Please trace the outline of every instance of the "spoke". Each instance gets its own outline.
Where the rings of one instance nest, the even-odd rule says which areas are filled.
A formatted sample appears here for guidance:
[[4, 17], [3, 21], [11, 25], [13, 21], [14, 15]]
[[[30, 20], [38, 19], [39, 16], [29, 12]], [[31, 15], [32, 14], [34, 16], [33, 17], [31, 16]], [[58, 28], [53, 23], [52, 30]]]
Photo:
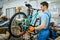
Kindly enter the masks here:
[[[22, 33], [26, 30], [23, 28], [27, 26], [27, 22], [27, 21], [24, 15], [22, 14], [23, 15], [19, 15], [15, 16], [13, 20], [12, 21], [11, 26], [11, 30], [12, 34], [17, 35], [21, 35], [18, 33]], [[18, 21], [15, 19], [20, 19]], [[22, 26], [22, 25], [26, 25], [26, 26]], [[21, 22], [21, 26], [20, 24]]]

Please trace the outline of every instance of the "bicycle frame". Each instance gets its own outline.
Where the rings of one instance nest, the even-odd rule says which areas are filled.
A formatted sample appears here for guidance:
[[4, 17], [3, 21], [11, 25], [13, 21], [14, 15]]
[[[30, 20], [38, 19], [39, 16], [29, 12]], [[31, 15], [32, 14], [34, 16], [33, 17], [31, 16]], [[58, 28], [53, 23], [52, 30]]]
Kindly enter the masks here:
[[[24, 22], [22, 23], [22, 27], [24, 27], [25, 30], [27, 30], [29, 26], [35, 26], [35, 22], [36, 22], [37, 16], [38, 15], [38, 12], [40, 9], [34, 9], [34, 8], [27, 7], [30, 8], [30, 9], [28, 10], [28, 15], [26, 15], [27, 16], [27, 18], [23, 20], [27, 20], [28, 24], [26, 25], [24, 24]], [[36, 10], [37, 12], [33, 13], [33, 10]], [[32, 9], [32, 13], [30, 9]], [[31, 12], [31, 15], [30, 12]], [[18, 21], [18, 22], [20, 22]], [[18, 24], [19, 24], [19, 23]], [[26, 29], [27, 28], [27, 29]]]
[[[37, 9], [31, 8], [33, 7], [29, 4], [25, 4], [26, 8], [27, 6], [29, 10], [28, 9], [28, 12], [29, 16], [28, 14], [27, 18], [29, 25], [31, 25], [35, 26], [35, 22], [38, 14], [38, 11], [41, 9]], [[33, 10], [37, 10], [37, 12], [35, 13], [33, 13]], [[32, 9], [32, 13], [30, 10], [30, 9]], [[31, 14], [30, 16], [30, 11], [31, 13]], [[32, 18], [31, 16], [32, 15]]]
[[[38, 10], [35, 14], [34, 12], [31, 19], [31, 16], [28, 16], [27, 19], [29, 24], [32, 25], [33, 24], [34, 26], [34, 23], [36, 20], [38, 14]], [[31, 21], [30, 22], [30, 20], [31, 20]]]

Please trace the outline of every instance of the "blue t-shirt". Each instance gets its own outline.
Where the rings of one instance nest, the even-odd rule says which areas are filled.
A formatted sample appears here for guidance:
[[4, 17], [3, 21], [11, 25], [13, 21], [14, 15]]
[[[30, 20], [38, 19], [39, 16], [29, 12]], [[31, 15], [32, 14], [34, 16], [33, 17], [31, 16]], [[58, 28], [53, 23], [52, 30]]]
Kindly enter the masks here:
[[48, 25], [50, 21], [51, 13], [47, 10], [45, 11], [44, 11], [41, 17], [41, 23], [43, 22], [47, 22], [46, 23], [44, 30], [45, 29], [49, 28]]

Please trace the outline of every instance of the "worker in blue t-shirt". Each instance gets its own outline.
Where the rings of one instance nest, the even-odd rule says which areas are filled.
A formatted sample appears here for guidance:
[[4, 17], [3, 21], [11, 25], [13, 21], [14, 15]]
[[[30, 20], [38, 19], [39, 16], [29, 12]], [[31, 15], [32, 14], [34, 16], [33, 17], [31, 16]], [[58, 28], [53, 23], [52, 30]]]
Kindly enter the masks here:
[[44, 1], [45, 2], [40, 3], [41, 5], [41, 9], [43, 13], [41, 17], [41, 25], [40, 25], [36, 27], [34, 27], [30, 26], [29, 29], [31, 31], [36, 30], [40, 30], [38, 31], [37, 40], [48, 40], [50, 32], [49, 33], [50, 22], [51, 14], [48, 10], [48, 3]]

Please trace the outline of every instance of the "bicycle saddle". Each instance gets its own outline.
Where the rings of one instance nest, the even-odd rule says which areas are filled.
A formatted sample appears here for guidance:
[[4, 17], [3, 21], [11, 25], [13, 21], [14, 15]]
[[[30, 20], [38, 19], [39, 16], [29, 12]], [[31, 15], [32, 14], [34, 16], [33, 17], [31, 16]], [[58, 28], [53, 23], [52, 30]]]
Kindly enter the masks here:
[[26, 7], [30, 8], [33, 7], [29, 4], [25, 4]]

